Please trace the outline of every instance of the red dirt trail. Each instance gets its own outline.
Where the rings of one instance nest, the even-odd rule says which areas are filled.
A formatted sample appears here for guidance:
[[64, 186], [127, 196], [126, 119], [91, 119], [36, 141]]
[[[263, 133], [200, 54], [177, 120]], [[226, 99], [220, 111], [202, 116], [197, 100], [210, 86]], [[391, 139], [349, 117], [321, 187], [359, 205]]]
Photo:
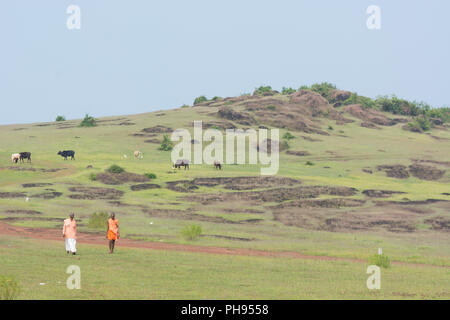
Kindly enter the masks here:
[[[253, 249], [237, 248], [229, 248], [209, 246], [164, 243], [160, 242], [140, 241], [123, 238], [120, 238], [116, 244], [119, 247], [125, 247], [151, 249], [155, 250], [176, 251], [213, 254], [251, 256], [267, 257], [288, 258], [333, 261], [344, 261], [362, 263], [366, 263], [366, 260], [337, 257], [319, 256], [307, 255], [296, 252], [288, 251], [266, 251]], [[30, 228], [15, 226], [0, 222], [0, 235], [15, 236], [44, 240], [49, 240], [62, 241], [62, 234], [60, 229], [38, 228]], [[96, 245], [103, 245], [107, 248], [107, 239], [102, 234], [88, 233], [77, 233], [77, 243]], [[396, 262], [393, 264], [415, 266], [434, 266], [432, 265], [418, 264], [412, 263]]]

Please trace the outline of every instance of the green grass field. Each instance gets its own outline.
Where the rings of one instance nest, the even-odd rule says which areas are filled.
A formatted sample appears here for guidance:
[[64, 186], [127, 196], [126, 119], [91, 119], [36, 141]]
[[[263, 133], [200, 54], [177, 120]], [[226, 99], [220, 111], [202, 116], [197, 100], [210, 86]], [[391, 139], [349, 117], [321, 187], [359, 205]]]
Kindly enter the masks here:
[[[347, 115], [356, 122], [339, 125], [328, 119], [322, 119], [321, 127], [334, 126], [327, 136], [289, 130], [296, 138], [290, 141], [290, 150], [306, 150], [310, 155], [299, 157], [281, 152], [278, 176], [298, 179], [306, 186], [339, 186], [355, 188], [358, 192], [347, 199], [365, 200], [361, 207], [317, 208], [297, 213], [305, 215], [290, 224], [277, 217], [272, 207], [279, 203], [273, 202], [226, 201], [205, 204], [189, 200], [189, 196], [199, 194], [238, 192], [223, 185], [209, 187], [201, 186], [192, 193], [177, 192], [166, 187], [167, 182], [199, 178], [259, 176], [261, 167], [246, 165], [225, 165], [221, 172], [208, 165], [192, 165], [189, 171], [171, 169], [170, 152], [158, 151], [159, 144], [143, 142], [148, 139], [162, 139], [162, 132], [150, 137], [134, 136], [143, 129], [161, 125], [172, 129], [185, 128], [192, 131], [192, 121], [217, 122], [214, 105], [210, 107], [184, 108], [130, 116], [103, 118], [96, 128], [79, 128], [76, 119], [60, 124], [52, 123], [0, 126], [0, 194], [23, 192], [24, 196], [13, 197], [9, 195], [0, 196], [0, 222], [27, 227], [61, 228], [63, 219], [74, 210], [78, 224], [78, 232], [93, 232], [88, 226], [89, 216], [97, 211], [116, 212], [119, 219], [122, 237], [141, 240], [231, 248], [247, 248], [271, 251], [294, 251], [312, 255], [359, 259], [365, 260], [380, 248], [394, 261], [409, 263], [382, 270], [382, 289], [378, 292], [369, 291], [366, 286], [365, 264], [351, 262], [213, 255], [181, 252], [165, 252], [142, 249], [119, 248], [117, 254], [108, 256], [106, 247], [79, 244], [80, 261], [64, 255], [63, 243], [0, 236], [0, 274], [15, 275], [23, 289], [21, 299], [278, 299], [395, 299], [450, 299], [450, 239], [448, 229], [436, 227], [431, 221], [450, 218], [448, 202], [403, 206], [397, 205], [377, 206], [376, 201], [401, 201], [450, 200], [450, 170], [439, 180], [423, 180], [411, 175], [407, 180], [388, 177], [384, 171], [375, 169], [378, 165], [412, 164], [414, 159], [439, 162], [438, 168], [443, 169], [450, 153], [449, 130], [433, 130], [428, 135], [401, 130], [401, 124], [376, 130], [360, 127], [360, 121]], [[161, 188], [138, 191], [130, 190], [132, 183], [109, 185], [88, 179], [90, 175], [100, 173], [114, 163], [134, 174], [155, 173], [158, 177], [148, 182], [158, 184]], [[348, 220], [335, 232], [321, 228], [323, 221], [311, 214], [317, 211], [319, 217], [344, 217], [355, 214], [362, 222], [377, 217], [409, 222], [413, 228], [413, 232], [393, 231], [384, 225], [358, 230]], [[80, 186], [117, 189], [124, 192], [119, 205], [112, 203], [110, 199], [73, 199], [71, 188]], [[82, 290], [68, 290], [65, 286], [65, 270], [69, 264], [79, 264], [82, 271]], [[203, 236], [196, 242], [187, 241], [179, 234], [183, 228], [194, 223], [202, 226]], [[404, 192], [380, 199], [367, 198], [361, 191], [369, 189], [386, 190]], [[32, 164], [11, 164], [11, 153], [26, 151], [32, 152]], [[56, 152], [69, 149], [76, 150], [76, 161], [64, 161]], [[39, 197], [46, 192], [61, 192], [61, 196], [50, 199]], [[44, 186], [24, 188], [25, 183], [48, 183]], [[334, 199], [338, 196], [320, 194], [317, 199]], [[134, 159], [134, 150], [142, 151], [143, 159]], [[256, 192], [272, 186], [260, 186]], [[372, 169], [372, 175], [362, 170]], [[119, 125], [124, 121], [132, 124]]]

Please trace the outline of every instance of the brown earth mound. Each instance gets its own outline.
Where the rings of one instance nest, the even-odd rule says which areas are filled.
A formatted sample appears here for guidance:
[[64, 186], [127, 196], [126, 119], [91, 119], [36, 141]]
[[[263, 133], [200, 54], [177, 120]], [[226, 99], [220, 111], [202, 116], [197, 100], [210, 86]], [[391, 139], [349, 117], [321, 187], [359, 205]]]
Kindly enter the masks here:
[[384, 190], [364, 190], [362, 193], [369, 197], [380, 198], [386, 198], [390, 197], [394, 194], [404, 194], [405, 192], [394, 191]]
[[161, 141], [157, 139], [148, 139], [144, 141], [145, 143], [160, 144], [161, 144], [162, 141]]
[[184, 197], [181, 197], [181, 200], [206, 204], [217, 202], [239, 201], [252, 203], [275, 202], [281, 202], [289, 200], [293, 200], [311, 198], [315, 198], [321, 194], [345, 196], [351, 196], [356, 194], [356, 189], [346, 187], [298, 186], [300, 187], [282, 188], [271, 189], [262, 191], [240, 192], [233, 192], [210, 194], [196, 194]]
[[357, 207], [361, 206], [366, 202], [363, 200], [344, 198], [332, 198], [330, 199], [304, 200], [296, 200], [286, 203], [285, 203], [272, 207], [274, 209], [290, 208], [294, 207], [305, 208], [311, 207], [310, 208], [316, 207], [321, 208], [330, 208], [353, 207]]
[[424, 220], [424, 222], [431, 225], [433, 230], [446, 231], [446, 232], [450, 231], [450, 219], [449, 217], [437, 216], [439, 217], [435, 217]]
[[380, 229], [392, 232], [414, 232], [416, 223], [414, 216], [405, 216], [402, 212], [384, 213], [381, 212], [368, 214], [364, 213], [355, 213], [341, 212], [336, 209], [310, 208], [305, 208], [292, 207], [288, 208], [280, 209], [274, 211], [274, 217], [276, 221], [279, 221], [285, 225], [314, 230], [321, 230], [333, 232], [375, 231]]
[[372, 109], [366, 109], [359, 104], [355, 104], [353, 105], [349, 105], [344, 108], [345, 111], [349, 113], [355, 117], [360, 119], [364, 121], [364, 122], [368, 122], [384, 126], [391, 126], [396, 124], [397, 122], [385, 116], [382, 112]]
[[161, 187], [157, 184], [139, 184], [137, 185], [133, 185], [130, 187], [132, 191], [138, 191], [152, 189], [159, 188]]
[[255, 119], [249, 113], [236, 111], [230, 108], [226, 107], [222, 108], [220, 108], [217, 113], [218, 117], [234, 121], [241, 124], [247, 125], [251, 125], [256, 123]]
[[133, 173], [124, 172], [120, 173], [115, 173], [103, 172], [105, 173], [100, 173], [96, 175], [97, 180], [105, 184], [110, 185], [119, 185], [125, 183], [133, 182], [137, 183], [141, 182], [145, 182], [149, 181], [149, 178], [143, 175], [141, 175]]
[[54, 184], [50, 183], [29, 183], [27, 184], [22, 184], [22, 187], [25, 188], [30, 188], [39, 187], [50, 186]]
[[98, 199], [107, 200], [116, 200], [123, 196], [124, 192], [119, 190], [107, 188], [91, 187], [78, 187], [73, 187], [69, 188], [69, 191], [76, 193], [69, 195], [70, 198], [75, 199], [79, 199], [94, 200]]
[[50, 173], [57, 172], [62, 170], [66, 170], [68, 168], [55, 168], [51, 169], [41, 168], [25, 167], [19, 166], [8, 166], [10, 167], [0, 168], [0, 170], [3, 169], [19, 171], [24, 171], [39, 172]]
[[24, 214], [35, 215], [39, 215], [43, 213], [38, 211], [32, 210], [6, 210], [6, 213], [9, 214]]
[[60, 192], [52, 191], [48, 191], [46, 192], [34, 195], [32, 197], [36, 198], [49, 199], [53, 199], [62, 196], [62, 193]]
[[149, 216], [154, 217], [171, 219], [184, 220], [191, 220], [209, 222], [216, 223], [233, 224], [252, 223], [257, 222], [263, 219], [253, 219], [238, 221], [233, 221], [225, 219], [221, 217], [206, 216], [204, 215], [193, 213], [188, 210], [183, 210], [161, 209], [147, 209], [143, 211], [149, 215]]
[[380, 129], [380, 127], [379, 127], [373, 123], [369, 122], [364, 122], [366, 121], [362, 122], [361, 121], [361, 125], [360, 123], [361, 127], [363, 127], [373, 129]]
[[289, 150], [285, 152], [287, 153], [286, 154], [297, 156], [306, 156], [310, 155], [310, 153], [306, 151], [297, 151]]
[[169, 133], [173, 131], [174, 130], [170, 128], [165, 126], [159, 125], [156, 126], [142, 129], [141, 132], [150, 133]]
[[181, 192], [190, 192], [199, 188], [199, 186], [208, 187], [212, 187], [221, 186], [226, 189], [233, 190], [247, 190], [280, 186], [291, 186], [303, 183], [299, 180], [290, 178], [273, 176], [251, 176], [249, 177], [228, 177], [206, 178], [196, 178], [190, 181], [188, 180], [168, 182], [166, 185], [170, 190]]
[[376, 166], [378, 171], [384, 170], [386, 172], [386, 176], [391, 177], [402, 179], [406, 179], [410, 176], [407, 170], [407, 167], [403, 165], [384, 165], [380, 166]]
[[409, 170], [412, 175], [420, 179], [427, 180], [437, 180], [443, 177], [446, 171], [447, 170], [441, 170], [431, 166], [422, 165], [418, 164], [414, 164], [409, 166]]
[[0, 192], [0, 198], [15, 198], [26, 197], [27, 195], [25, 193], [17, 192]]
[[331, 91], [330, 95], [333, 100], [337, 102], [342, 102], [348, 99], [353, 94], [349, 91], [339, 90], [335, 90]]

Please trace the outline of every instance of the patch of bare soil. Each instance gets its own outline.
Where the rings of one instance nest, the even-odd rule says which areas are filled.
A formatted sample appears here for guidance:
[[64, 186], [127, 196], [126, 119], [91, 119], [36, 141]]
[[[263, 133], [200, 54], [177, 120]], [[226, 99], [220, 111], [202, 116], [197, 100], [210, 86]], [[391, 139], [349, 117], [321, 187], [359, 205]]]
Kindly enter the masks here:
[[386, 176], [401, 179], [406, 179], [410, 176], [406, 166], [402, 165], [384, 165], [380, 166], [377, 166], [377, 170], [380, 171], [382, 170], [386, 172]]
[[131, 182], [139, 183], [140, 182], [145, 182], [149, 181], [149, 178], [143, 175], [141, 175], [133, 173], [126, 172], [118, 173], [114, 173], [104, 172], [102, 173], [98, 173], [96, 176], [97, 180], [105, 184], [110, 185], [118, 185]]
[[378, 198], [386, 198], [390, 197], [394, 194], [404, 194], [405, 192], [394, 191], [384, 190], [364, 190], [362, 193], [369, 197]]
[[298, 151], [288, 150], [287, 149], [286, 154], [297, 156], [307, 156], [311, 154], [307, 151]]
[[415, 163], [430, 163], [447, 167], [450, 167], [450, 161], [441, 161], [429, 160], [417, 159], [413, 159], [411, 160]]
[[433, 230], [444, 231], [450, 231], [450, 219], [449, 217], [437, 216], [439, 217], [435, 217], [424, 220], [425, 223], [430, 224]]
[[174, 130], [172, 128], [160, 125], [158, 125], [156, 126], [142, 129], [141, 132], [148, 133], [170, 133]]
[[48, 191], [43, 193], [33, 195], [32, 197], [36, 198], [49, 199], [53, 199], [62, 196], [62, 193], [60, 192], [52, 191]]
[[380, 230], [386, 230], [392, 232], [413, 232], [416, 228], [416, 224], [415, 215], [410, 215], [397, 211], [388, 213], [382, 212], [360, 213], [348, 212], [340, 212], [335, 209], [311, 208], [295, 208], [292, 207], [275, 210], [274, 215], [275, 220], [280, 222], [288, 226], [292, 226], [314, 230], [321, 230], [333, 232], [375, 231]]
[[349, 113], [355, 117], [360, 119], [366, 122], [373, 123], [378, 125], [387, 126], [393, 126], [399, 122], [385, 116], [382, 112], [372, 109], [366, 109], [359, 104], [355, 104], [353, 105], [349, 105], [344, 108], [345, 111]]
[[22, 187], [25, 188], [30, 188], [39, 187], [50, 186], [54, 184], [50, 183], [29, 183], [27, 184], [22, 184]]
[[159, 188], [161, 187], [157, 184], [136, 184], [138, 185], [133, 185], [129, 188], [133, 191], [138, 191], [152, 189]]
[[311, 198], [315, 198], [321, 194], [345, 196], [350, 196], [356, 194], [356, 189], [347, 187], [299, 186], [298, 187], [284, 188], [278, 188], [261, 191], [239, 192], [233, 192], [210, 194], [195, 194], [180, 198], [185, 201], [198, 202], [203, 204], [207, 204], [217, 202], [240, 201], [254, 203], [271, 202], [281, 202], [289, 200], [293, 200]]
[[24, 214], [35, 215], [39, 215], [43, 213], [38, 211], [32, 210], [21, 210], [17, 209], [19, 210], [6, 210], [5, 212], [8, 214]]
[[250, 126], [251, 125], [256, 123], [256, 121], [253, 116], [249, 113], [245, 112], [236, 111], [228, 107], [223, 107], [225, 108], [220, 108], [217, 113], [217, 117], [221, 118], [237, 122], [237, 123]]
[[360, 126], [363, 127], [373, 129], [382, 129], [373, 123], [364, 121], [362, 122], [361, 122]]
[[362, 171], [370, 174], [373, 174], [373, 171], [371, 169], [367, 168], [363, 168]]
[[309, 137], [310, 136], [301, 136], [304, 140], [312, 142], [318, 142], [322, 141], [322, 140]]
[[262, 214], [265, 212], [257, 209], [237, 209], [229, 208], [225, 208], [221, 210], [223, 211], [221, 212], [228, 213], [243, 213], [258, 214]]
[[[221, 186], [226, 189], [233, 190], [247, 190], [280, 186], [290, 186], [302, 184], [302, 181], [290, 178], [274, 176], [251, 176], [249, 177], [228, 177], [206, 178], [196, 178], [190, 181], [187, 180], [170, 182], [166, 183], [168, 188], [175, 191], [188, 192], [198, 189], [198, 186], [211, 187]], [[181, 184], [184, 188], [175, 190], [174, 186], [178, 188]]]
[[15, 198], [26, 197], [27, 195], [25, 193], [19, 192], [0, 192], [0, 198]]
[[119, 190], [109, 188], [89, 187], [85, 187], [79, 186], [81, 187], [72, 187], [68, 189], [75, 194], [69, 195], [69, 198], [76, 199], [97, 200], [95, 199], [110, 200], [114, 200], [118, 199], [123, 196], [124, 192]]
[[294, 207], [303, 208], [315, 208], [313, 207], [322, 208], [330, 208], [353, 207], [357, 207], [361, 206], [366, 202], [363, 200], [354, 199], [346, 198], [333, 198], [329, 199], [321, 199], [309, 200], [311, 199], [303, 200], [296, 200], [289, 202], [280, 204], [271, 208], [275, 209], [290, 208]]
[[25, 221], [56, 221], [61, 222], [64, 220], [60, 218], [38, 217], [7, 217], [5, 218], [0, 218], [0, 221], [3, 222]]
[[255, 239], [248, 238], [236, 237], [220, 235], [201, 235], [201, 237], [210, 237], [224, 239], [228, 240], [243, 241], [252, 241]]
[[29, 167], [19, 166], [10, 166], [8, 167], [0, 168], [1, 169], [13, 170], [18, 171], [27, 171], [38, 172], [50, 173], [57, 172], [62, 170], [66, 170], [68, 168], [52, 168], [54, 169], [38, 168]]
[[411, 205], [415, 206], [420, 205], [424, 205], [436, 203], [441, 202], [449, 202], [448, 200], [434, 199], [428, 199], [426, 200], [412, 201], [408, 200], [402, 201], [374, 201], [374, 202], [377, 206], [396, 205]]
[[180, 192], [193, 192], [193, 191], [198, 189], [198, 186], [194, 185], [191, 181], [187, 180], [184, 180], [180, 181], [175, 181], [167, 182], [165, 187], [173, 191]]
[[233, 221], [225, 219], [221, 217], [206, 216], [204, 215], [194, 213], [188, 210], [159, 209], [146, 209], [142, 211], [153, 217], [184, 220], [191, 220], [208, 222], [217, 223], [232, 224], [251, 223], [258, 222], [252, 220], [262, 220], [260, 219], [253, 219], [241, 221]]
[[412, 175], [420, 179], [427, 180], [437, 180], [443, 177], [446, 171], [447, 170], [441, 170], [437, 168], [430, 166], [422, 165], [418, 164], [414, 164], [409, 166], [409, 170]]

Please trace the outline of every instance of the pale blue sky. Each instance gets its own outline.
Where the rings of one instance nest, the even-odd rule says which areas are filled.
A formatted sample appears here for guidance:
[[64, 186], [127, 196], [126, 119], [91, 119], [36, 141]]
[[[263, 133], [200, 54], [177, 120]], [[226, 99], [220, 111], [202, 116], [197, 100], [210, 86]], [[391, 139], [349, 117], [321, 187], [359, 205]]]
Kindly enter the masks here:
[[[161, 1], [114, 0], [28, 1], [15, 0], [0, 2], [0, 124], [53, 121], [59, 113], [70, 119], [81, 118], [86, 112], [97, 117], [147, 112], [190, 104], [196, 96], [232, 96], [251, 91], [259, 85], [270, 85], [277, 90], [286, 85], [296, 88], [302, 85], [325, 81], [335, 83], [338, 87], [374, 97], [380, 94], [393, 94], [412, 100], [425, 101], [435, 106], [450, 105], [450, 2], [446, 0], [413, 1], [409, 0], [314, 0], [307, 1], [295, 0], [183, 0]], [[366, 8], [372, 4], [379, 5], [382, 15], [381, 30], [368, 30], [366, 26]], [[81, 7], [81, 30], [68, 30], [66, 9], [71, 3]]]

